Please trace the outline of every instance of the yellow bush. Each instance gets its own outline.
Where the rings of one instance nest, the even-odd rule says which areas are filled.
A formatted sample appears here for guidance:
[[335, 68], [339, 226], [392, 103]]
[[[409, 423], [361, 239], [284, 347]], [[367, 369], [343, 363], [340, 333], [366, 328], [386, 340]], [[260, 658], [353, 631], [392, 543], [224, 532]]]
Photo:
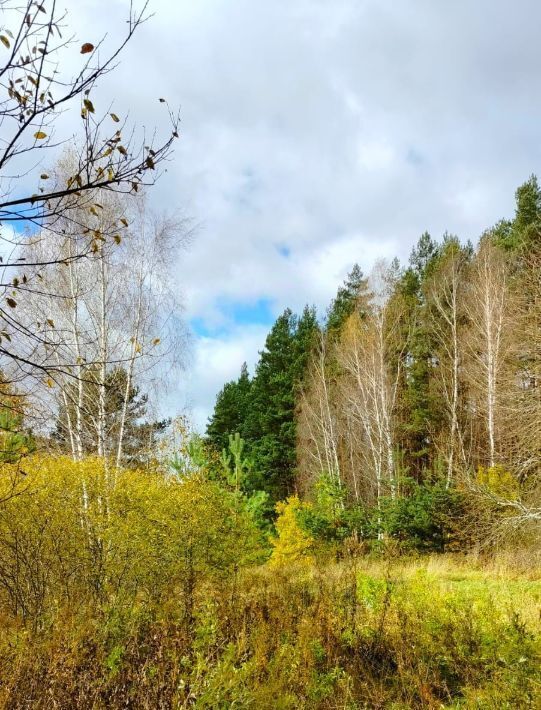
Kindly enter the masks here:
[[238, 511], [232, 495], [195, 475], [182, 480], [156, 472], [116, 470], [97, 457], [75, 462], [68, 457], [31, 456], [24, 460], [24, 476], [13, 466], [3, 466], [0, 482], [0, 555], [0, 609], [37, 625], [61, 608], [84, 604], [128, 604], [147, 599], [157, 604], [167, 594], [180, 593], [189, 614], [200, 581], [225, 574], [254, 559], [258, 552], [258, 532], [248, 515]]
[[297, 519], [298, 512], [311, 508], [310, 504], [301, 502], [297, 496], [291, 496], [285, 501], [277, 503], [276, 508], [278, 515], [276, 523], [277, 536], [271, 540], [273, 549], [269, 564], [275, 567], [286, 565], [292, 562], [312, 563], [313, 559], [310, 554], [313, 548], [314, 542], [310, 535], [301, 528]]
[[477, 483], [495, 495], [511, 500], [516, 500], [519, 496], [519, 486], [518, 482], [508, 470], [501, 463], [490, 467], [479, 466], [477, 473]]

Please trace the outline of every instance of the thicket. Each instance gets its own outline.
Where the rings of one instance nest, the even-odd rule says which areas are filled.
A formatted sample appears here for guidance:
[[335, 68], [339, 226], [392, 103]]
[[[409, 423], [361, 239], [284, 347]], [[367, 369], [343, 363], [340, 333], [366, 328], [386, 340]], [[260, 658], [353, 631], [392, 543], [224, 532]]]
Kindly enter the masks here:
[[[541, 589], [533, 568], [529, 574], [494, 568], [483, 571], [474, 564], [450, 558], [384, 561], [360, 553], [351, 540], [342, 546], [341, 561], [333, 562], [334, 548], [321, 549], [302, 523], [311, 506], [294, 498], [279, 506], [276, 532], [269, 544], [241, 497], [198, 472], [183, 476], [157, 469], [152, 472], [106, 469], [102, 460], [30, 457], [24, 463], [24, 484], [3, 491], [10, 496], [0, 510], [0, 701], [1, 707], [114, 708], [391, 708], [534, 708], [540, 681], [541, 649], [538, 613]], [[4, 483], [9, 472], [20, 480], [20, 470], [4, 465]], [[329, 491], [321, 490], [321, 505], [329, 504]]]

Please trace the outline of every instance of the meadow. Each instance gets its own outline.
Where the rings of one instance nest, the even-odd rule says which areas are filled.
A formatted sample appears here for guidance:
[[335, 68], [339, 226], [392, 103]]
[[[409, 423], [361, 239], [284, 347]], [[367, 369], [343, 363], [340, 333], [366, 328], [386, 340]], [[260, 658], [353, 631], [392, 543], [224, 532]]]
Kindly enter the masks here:
[[[532, 553], [405, 555], [389, 541], [385, 554], [365, 551], [361, 543], [298, 552], [286, 560], [271, 551], [267, 540], [242, 508], [236, 495], [196, 475], [183, 481], [149, 472], [120, 472], [112, 489], [96, 459], [76, 464], [66, 458], [42, 460], [37, 457], [26, 461], [25, 491], [4, 503], [0, 517], [0, 660], [0, 706], [7, 708], [253, 708], [258, 709], [315, 708], [538, 708], [541, 688], [541, 588], [539, 559]], [[10, 582], [16, 581], [17, 595], [10, 594]]]

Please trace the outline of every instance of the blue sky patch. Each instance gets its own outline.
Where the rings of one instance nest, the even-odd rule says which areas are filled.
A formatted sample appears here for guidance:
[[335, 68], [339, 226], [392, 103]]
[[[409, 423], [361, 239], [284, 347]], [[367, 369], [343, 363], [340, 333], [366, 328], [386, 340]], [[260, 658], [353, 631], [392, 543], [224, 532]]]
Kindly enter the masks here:
[[192, 329], [196, 336], [205, 337], [218, 337], [225, 334], [231, 330], [232, 326], [251, 325], [262, 325], [271, 326], [275, 319], [272, 299], [262, 298], [252, 302], [223, 301], [218, 306], [218, 310], [223, 317], [218, 325], [209, 324], [206, 319], [201, 317], [193, 318], [190, 322]]

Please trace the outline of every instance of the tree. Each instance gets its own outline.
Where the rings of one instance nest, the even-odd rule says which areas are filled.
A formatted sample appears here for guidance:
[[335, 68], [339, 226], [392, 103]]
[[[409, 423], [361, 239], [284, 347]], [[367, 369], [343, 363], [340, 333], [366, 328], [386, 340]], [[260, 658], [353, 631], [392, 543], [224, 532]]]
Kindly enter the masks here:
[[389, 355], [394, 346], [393, 342], [401, 315], [389, 297], [393, 287], [391, 274], [381, 263], [372, 276], [373, 298], [367, 313], [362, 317], [357, 313], [351, 314], [344, 328], [337, 357], [345, 375], [342, 382], [344, 407], [350, 412], [358, 436], [349, 442], [349, 446], [356, 447], [365, 471], [365, 495], [369, 496], [370, 502], [376, 501], [378, 505], [383, 496], [388, 495], [394, 498], [398, 491], [398, 481], [396, 461], [396, 403], [401, 364], [400, 359], [396, 360], [396, 370]]
[[458, 462], [456, 457], [460, 455], [463, 467], [467, 464], [462, 427], [463, 423], [460, 416], [463, 405], [461, 401], [462, 379], [461, 370], [464, 358], [462, 332], [465, 320], [463, 291], [464, 292], [465, 271], [470, 256], [468, 248], [463, 249], [456, 237], [446, 237], [441, 247], [439, 257], [427, 282], [427, 299], [430, 321], [430, 329], [433, 335], [434, 352], [437, 362], [437, 390], [440, 394], [443, 405], [444, 414], [443, 418], [445, 431], [440, 438], [447, 467], [446, 480], [447, 486], [451, 485]]
[[348, 275], [343, 285], [339, 288], [336, 296], [328, 310], [326, 324], [326, 328], [329, 333], [336, 333], [340, 331], [341, 327], [357, 306], [362, 305], [359, 297], [367, 291], [367, 280], [364, 276], [362, 271], [356, 262]]
[[0, 462], [15, 464], [19, 462], [24, 455], [35, 450], [34, 438], [29, 431], [25, 430], [24, 423], [27, 402], [25, 397], [19, 393], [11, 386], [5, 382], [1, 372], [0, 374]]
[[500, 220], [490, 231], [490, 237], [495, 244], [504, 250], [516, 256], [526, 253], [531, 249], [539, 247], [541, 243], [541, 190], [536, 176], [532, 174], [527, 181], [517, 188], [515, 194], [516, 204], [514, 220]]
[[264, 350], [261, 352], [252, 386], [247, 433], [251, 445], [250, 450], [254, 459], [255, 472], [259, 478], [259, 488], [269, 493], [274, 500], [279, 500], [292, 489], [295, 462], [294, 387], [294, 367], [296, 359], [295, 334], [295, 317], [291, 310], [287, 309], [279, 316], [266, 339]]
[[301, 315], [296, 322], [295, 337], [295, 354], [293, 368], [293, 373], [294, 383], [297, 388], [300, 386], [305, 375], [309, 357], [314, 348], [320, 331], [317, 320], [317, 316], [315, 307], [305, 306]]
[[250, 403], [250, 395], [252, 385], [248, 371], [247, 364], [243, 363], [239, 379], [227, 382], [217, 396], [213, 413], [208, 423], [206, 433], [209, 442], [218, 453], [228, 448], [230, 434], [238, 433], [244, 438], [246, 427], [246, 420]]
[[[183, 222], [171, 217], [151, 215], [143, 195], [132, 197], [107, 195], [99, 214], [94, 217], [96, 227], [123, 214], [129, 225], [122, 240], [101, 243], [85, 262], [69, 259], [72, 249], [85, 236], [71, 232], [69, 222], [65, 224], [66, 236], [45, 229], [24, 249], [29, 261], [38, 261], [45, 253], [54, 251], [64, 256], [67, 263], [51, 264], [41, 279], [41, 292], [30, 292], [22, 309], [28, 323], [34, 326], [36, 337], [28, 354], [22, 350], [27, 360], [39, 361], [49, 377], [33, 379], [31, 390], [32, 400], [41, 399], [41, 409], [48, 419], [55, 403], [63, 412], [62, 426], [74, 458], [80, 459], [87, 450], [113, 459], [118, 467], [124, 459], [124, 445], [131, 393], [143, 384], [148, 390], [180, 359], [183, 342], [179, 303], [172, 286], [171, 269], [186, 234]], [[118, 423], [113, 432], [108, 423], [107, 405], [111, 395], [107, 390], [112, 386], [118, 398], [119, 372], [122, 376], [123, 398], [118, 407]], [[28, 377], [33, 371], [22, 371]]]
[[[336, 485], [341, 486], [343, 477], [340, 450], [341, 424], [340, 411], [336, 382], [331, 380], [328, 364], [331, 358], [327, 351], [329, 347], [334, 348], [329, 343], [325, 333], [321, 332], [307, 364], [307, 369], [298, 395], [296, 421], [297, 419], [297, 457], [298, 461], [297, 480], [304, 491], [311, 488], [323, 472]], [[352, 465], [352, 478], [355, 497], [358, 501], [357, 471]]]
[[[76, 235], [69, 256], [50, 251], [34, 262], [25, 260], [19, 249], [28, 239], [15, 236], [11, 241], [12, 255], [3, 264], [0, 355], [21, 367], [46, 374], [62, 365], [41, 362], [28, 347], [22, 356], [15, 340], [39, 341], [32, 326], [19, 318], [17, 307], [31, 292], [40, 292], [44, 272], [53, 264], [70, 264], [92, 256], [100, 245], [120, 238], [119, 234], [126, 224], [123, 219], [95, 227], [91, 219], [100, 212], [105, 194], [113, 192], [136, 193], [141, 185], [154, 183], [157, 168], [171, 155], [173, 141], [178, 135], [178, 117], [168, 109], [169, 131], [161, 142], [143, 135], [137, 140], [135, 131], [109, 109], [100, 113], [94, 91], [101, 78], [113, 70], [120, 53], [146, 18], [146, 2], [139, 11], [131, 7], [125, 35], [109, 53], [103, 56], [103, 42], [94, 45], [87, 41], [79, 45], [80, 63], [74, 68], [73, 79], [67, 79], [64, 67], [72, 66], [71, 48], [78, 45], [74, 37], [64, 38], [66, 14], [60, 11], [56, 0], [37, 2], [33, 0], [0, 0], [3, 30], [0, 37], [5, 58], [0, 68], [0, 75], [5, 94], [0, 104], [0, 125], [2, 133], [2, 147], [0, 151], [0, 223], [40, 229], [44, 227], [60, 236], [65, 235], [66, 222], [71, 225], [71, 233]], [[42, 165], [44, 155], [69, 139], [60, 136], [58, 117], [65, 111], [80, 112], [82, 124], [80, 134], [74, 145], [75, 161], [71, 172], [48, 175]], [[33, 163], [40, 169], [38, 186], [31, 185], [37, 176], [27, 167]]]
[[304, 374], [317, 329], [315, 310], [306, 306], [300, 319], [288, 309], [277, 319], [267, 338], [257, 366], [250, 393], [245, 432], [249, 451], [254, 463], [254, 478], [253, 487], [267, 492], [275, 502], [293, 491], [297, 459], [296, 454], [296, 437], [295, 398]]
[[410, 264], [397, 283], [393, 298], [400, 302], [399, 308], [403, 314], [403, 320], [397, 325], [401, 332], [401, 343], [398, 348], [399, 357], [402, 359], [400, 389], [401, 420], [400, 447], [404, 455], [404, 467], [419, 481], [431, 463], [431, 431], [438, 416], [438, 405], [431, 386], [434, 373], [434, 348], [433, 335], [430, 328], [429, 310], [426, 300], [426, 284], [437, 260], [438, 246], [426, 231], [420, 238], [410, 257]]
[[508, 267], [502, 252], [489, 238], [483, 238], [473, 262], [467, 304], [469, 323], [467, 335], [468, 350], [470, 358], [468, 373], [470, 378], [470, 390], [475, 396], [475, 415], [483, 421], [484, 436], [486, 443], [486, 453], [478, 463], [493, 467], [500, 462], [503, 451], [501, 446], [503, 403], [502, 391], [506, 377], [506, 363], [511, 341], [511, 294], [509, 288]]
[[[116, 461], [117, 465], [142, 465], [151, 456], [156, 437], [166, 429], [170, 420], [150, 421], [146, 418], [148, 405], [148, 395], [141, 393], [139, 388], [132, 384], [126, 396], [129, 376], [125, 368], [117, 367], [107, 370], [104, 389], [105, 393], [103, 423], [104, 439], [103, 444], [97, 434], [97, 412], [95, 405], [99, 398], [100, 384], [100, 376], [95, 371], [95, 366], [91, 366], [83, 372], [81, 378], [66, 385], [65, 399], [60, 401], [56, 427], [53, 433], [53, 438], [60, 446], [63, 452], [70, 453], [74, 459], [81, 459], [73, 449], [73, 432], [71, 424], [77, 417], [78, 388], [82, 382], [84, 406], [81, 411], [81, 436], [82, 456], [107, 456]], [[118, 444], [122, 436], [122, 457], [117, 461]]]

